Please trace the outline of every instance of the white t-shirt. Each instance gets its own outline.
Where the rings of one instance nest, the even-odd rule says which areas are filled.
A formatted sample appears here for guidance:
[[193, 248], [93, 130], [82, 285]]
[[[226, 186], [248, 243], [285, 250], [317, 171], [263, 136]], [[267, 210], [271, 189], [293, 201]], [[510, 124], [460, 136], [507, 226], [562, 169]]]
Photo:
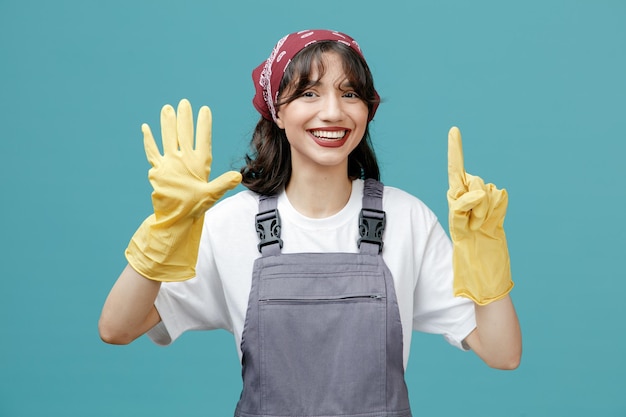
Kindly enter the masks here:
[[[243, 191], [218, 203], [206, 213], [195, 277], [185, 282], [163, 283], [155, 304], [163, 321], [147, 333], [156, 344], [169, 344], [187, 330], [225, 329], [234, 334], [238, 353], [241, 360], [240, 345], [249, 295], [254, 260], [260, 256], [254, 216], [258, 213], [258, 195], [250, 191]], [[443, 335], [450, 344], [462, 349], [461, 342], [475, 327], [474, 305], [470, 300], [452, 296], [452, 251], [451, 242], [433, 213], [423, 202], [402, 190], [385, 186], [383, 198], [383, 209], [386, 213], [383, 257], [393, 276], [403, 329], [404, 366], [408, 360], [412, 330]], [[279, 195], [278, 200], [284, 253], [315, 252], [358, 252], [358, 218], [362, 206], [363, 180], [357, 180], [353, 182], [351, 197], [346, 206], [338, 213], [328, 218], [314, 219], [303, 216], [293, 208], [284, 192]]]

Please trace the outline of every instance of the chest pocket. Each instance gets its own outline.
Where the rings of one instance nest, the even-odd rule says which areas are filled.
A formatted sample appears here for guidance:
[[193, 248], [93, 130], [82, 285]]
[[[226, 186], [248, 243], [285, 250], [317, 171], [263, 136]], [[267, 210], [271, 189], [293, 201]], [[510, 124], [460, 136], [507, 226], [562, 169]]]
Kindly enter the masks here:
[[[385, 410], [385, 327], [386, 291], [375, 262], [363, 263], [368, 257], [353, 255], [347, 257], [343, 254], [303, 254], [296, 256], [285, 264], [283, 257], [281, 264], [264, 268], [260, 275], [259, 310], [261, 369], [260, 379], [262, 411], [270, 415], [322, 415], [359, 414], [374, 410]], [[293, 265], [298, 267], [298, 272], [293, 272]]]

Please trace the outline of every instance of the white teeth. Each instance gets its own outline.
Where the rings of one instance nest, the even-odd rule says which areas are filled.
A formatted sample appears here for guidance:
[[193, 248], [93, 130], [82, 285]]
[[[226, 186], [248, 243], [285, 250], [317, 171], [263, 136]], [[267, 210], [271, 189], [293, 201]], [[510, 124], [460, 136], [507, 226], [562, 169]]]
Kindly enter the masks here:
[[345, 130], [341, 131], [331, 131], [315, 130], [310, 132], [318, 138], [327, 139], [339, 139], [344, 137], [346, 133], [346, 131]]

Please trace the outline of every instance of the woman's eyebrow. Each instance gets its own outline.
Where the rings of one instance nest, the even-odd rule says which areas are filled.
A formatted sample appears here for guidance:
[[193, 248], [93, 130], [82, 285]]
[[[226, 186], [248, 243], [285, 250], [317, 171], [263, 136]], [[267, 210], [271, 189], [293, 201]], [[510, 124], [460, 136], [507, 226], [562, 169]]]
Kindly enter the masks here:
[[346, 79], [339, 83], [339, 89], [344, 90], [348, 90], [355, 89], [355, 85], [348, 79]]
[[[356, 88], [354, 84], [348, 79], [344, 79], [341, 81], [333, 84], [339, 89], [342, 90], [351, 90]], [[311, 79], [306, 83], [305, 88], [310, 88], [317, 87], [323, 84], [323, 82], [319, 79]]]

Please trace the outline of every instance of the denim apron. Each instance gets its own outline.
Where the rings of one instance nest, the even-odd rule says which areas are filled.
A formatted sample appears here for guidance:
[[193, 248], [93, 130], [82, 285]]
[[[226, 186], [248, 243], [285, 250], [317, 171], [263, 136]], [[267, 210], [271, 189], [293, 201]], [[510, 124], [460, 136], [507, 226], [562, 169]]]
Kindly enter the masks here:
[[280, 223], [276, 196], [261, 196], [256, 220], [261, 256], [255, 261], [248, 307], [241, 341], [243, 390], [235, 413], [235, 417], [310, 417], [411, 417], [408, 395], [404, 378], [402, 329], [392, 276], [382, 257], [385, 214], [382, 210], [383, 184], [374, 180], [366, 180], [359, 224], [359, 253], [309, 253], [281, 254]]

